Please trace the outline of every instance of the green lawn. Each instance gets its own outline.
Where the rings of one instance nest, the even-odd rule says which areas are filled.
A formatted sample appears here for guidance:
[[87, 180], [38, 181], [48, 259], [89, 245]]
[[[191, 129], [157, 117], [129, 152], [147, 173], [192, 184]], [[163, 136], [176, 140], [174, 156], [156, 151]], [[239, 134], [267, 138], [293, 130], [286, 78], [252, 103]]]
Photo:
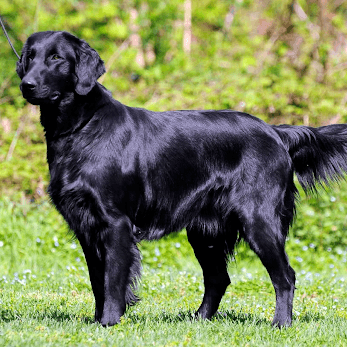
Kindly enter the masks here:
[[[224, 297], [217, 316], [211, 321], [197, 321], [192, 318], [201, 301], [203, 293], [202, 273], [182, 232], [154, 243], [145, 243], [141, 245], [144, 267], [140, 290], [141, 302], [128, 310], [120, 324], [110, 328], [104, 328], [93, 322], [94, 303], [84, 258], [79, 245], [54, 209], [46, 202], [39, 206], [13, 203], [3, 198], [0, 202], [0, 303], [0, 346], [232, 346], [347, 346], [347, 277], [345, 273], [347, 254], [345, 246], [326, 247], [315, 244], [308, 239], [290, 238], [287, 245], [287, 251], [298, 278], [294, 307], [294, 319], [292, 327], [280, 330], [270, 327], [275, 305], [274, 291], [267, 274], [257, 258], [242, 244], [238, 246], [236, 259], [230, 262], [231, 283]], [[323, 214], [317, 222], [316, 215], [310, 211], [331, 198], [331, 194], [323, 194], [316, 207], [306, 198], [299, 206], [298, 219], [294, 226], [293, 234], [302, 226], [304, 217], [310, 230], [312, 220], [319, 224], [326, 220]], [[332, 202], [329, 210], [333, 214], [337, 207]]]

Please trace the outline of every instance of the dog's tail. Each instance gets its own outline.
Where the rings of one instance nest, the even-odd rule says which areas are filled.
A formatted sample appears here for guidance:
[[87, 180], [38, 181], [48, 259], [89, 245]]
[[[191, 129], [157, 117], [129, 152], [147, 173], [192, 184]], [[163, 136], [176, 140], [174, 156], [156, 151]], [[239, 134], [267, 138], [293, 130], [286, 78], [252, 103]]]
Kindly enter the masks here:
[[272, 126], [279, 135], [287, 149], [293, 161], [294, 169], [300, 183], [305, 191], [310, 190], [315, 190], [315, 184], [324, 184], [328, 185], [331, 181], [335, 181], [342, 177], [347, 170], [347, 125], [341, 124], [336, 124], [315, 128], [303, 126], [290, 126], [286, 125]]

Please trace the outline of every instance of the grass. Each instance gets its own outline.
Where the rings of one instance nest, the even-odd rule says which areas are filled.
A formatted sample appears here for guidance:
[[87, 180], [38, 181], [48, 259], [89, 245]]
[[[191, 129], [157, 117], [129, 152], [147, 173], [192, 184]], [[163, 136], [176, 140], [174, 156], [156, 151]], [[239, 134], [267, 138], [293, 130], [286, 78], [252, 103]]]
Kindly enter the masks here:
[[[216, 346], [245, 345], [254, 346], [301, 345], [310, 346], [325, 345], [344, 346], [347, 337], [346, 282], [336, 271], [331, 271], [329, 265], [324, 272], [317, 274], [298, 273], [298, 286], [294, 307], [294, 322], [291, 328], [280, 330], [274, 329], [270, 325], [274, 309], [274, 295], [268, 279], [261, 267], [235, 269], [231, 284], [224, 298], [218, 314], [212, 321], [195, 321], [191, 315], [199, 305], [203, 291], [200, 272], [198, 268], [186, 272], [178, 271], [173, 268], [162, 271], [145, 266], [140, 293], [142, 300], [139, 305], [129, 309], [119, 325], [106, 329], [92, 322], [93, 300], [89, 285], [85, 284], [88, 280], [88, 273], [82, 269], [72, 269], [35, 276], [29, 273], [14, 275], [1, 282], [0, 341], [1, 346], [62, 346], [66, 345], [81, 346]], [[20, 282], [24, 277], [26, 285]], [[244, 262], [238, 266], [245, 266]]]
[[[127, 311], [120, 324], [106, 329], [93, 322], [94, 301], [83, 253], [61, 218], [47, 201], [39, 205], [15, 203], [3, 198], [0, 202], [0, 265], [0, 346], [260, 346], [345, 346], [347, 339], [347, 278], [345, 274], [347, 251], [345, 246], [328, 247], [314, 244], [312, 240], [290, 236], [286, 249], [297, 274], [297, 289], [294, 302], [294, 319], [292, 327], [280, 330], [271, 327], [271, 321], [274, 313], [275, 299], [273, 288], [266, 272], [256, 257], [242, 244], [238, 247], [236, 259], [230, 262], [231, 283], [221, 304], [218, 315], [210, 321], [198, 321], [193, 319], [193, 314], [200, 304], [203, 293], [203, 283], [201, 271], [186, 240], [184, 232], [170, 236], [161, 241], [141, 244], [144, 268], [139, 293], [143, 301]], [[306, 216], [305, 212], [319, 207], [310, 205], [310, 200], [303, 200], [299, 207], [298, 220], [294, 225], [292, 234], [302, 227], [304, 217], [308, 228], [310, 218], [319, 223], [317, 215]], [[324, 205], [331, 194], [320, 198]], [[332, 204], [330, 214], [334, 213], [337, 205]], [[337, 202], [341, 198], [335, 194]]]

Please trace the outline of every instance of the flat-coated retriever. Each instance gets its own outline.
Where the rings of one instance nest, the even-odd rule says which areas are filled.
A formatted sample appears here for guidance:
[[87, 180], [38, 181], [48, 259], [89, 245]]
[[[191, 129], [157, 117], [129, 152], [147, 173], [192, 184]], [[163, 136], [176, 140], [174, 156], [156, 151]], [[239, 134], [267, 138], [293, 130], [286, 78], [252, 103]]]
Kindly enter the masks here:
[[197, 315], [207, 319], [214, 315], [230, 281], [227, 271], [227, 260], [238, 240], [243, 238], [259, 257], [270, 275], [276, 294], [276, 307], [273, 324], [280, 327], [291, 324], [293, 298], [295, 286], [295, 273], [289, 264], [284, 247], [289, 227], [293, 219], [297, 190], [293, 181], [294, 171], [304, 189], [314, 189], [315, 182], [328, 183], [342, 175], [347, 168], [347, 125], [337, 125], [315, 128], [300, 126], [271, 126], [248, 114], [229, 110], [217, 111], [178, 111], [156, 112], [126, 106], [115, 100], [97, 80], [105, 71], [104, 65], [98, 54], [85, 42], [66, 32], [38, 32], [28, 38], [16, 70], [22, 81], [20, 87], [24, 97], [32, 104], [40, 105], [42, 124], [45, 130], [50, 177], [49, 193], [55, 205], [76, 235], [83, 249], [87, 262], [96, 305], [95, 320], [105, 326], [117, 324], [128, 306], [139, 300], [135, 293], [140, 270], [140, 255], [136, 243], [143, 239], [152, 240], [186, 228], [189, 241], [203, 270], [205, 293]]

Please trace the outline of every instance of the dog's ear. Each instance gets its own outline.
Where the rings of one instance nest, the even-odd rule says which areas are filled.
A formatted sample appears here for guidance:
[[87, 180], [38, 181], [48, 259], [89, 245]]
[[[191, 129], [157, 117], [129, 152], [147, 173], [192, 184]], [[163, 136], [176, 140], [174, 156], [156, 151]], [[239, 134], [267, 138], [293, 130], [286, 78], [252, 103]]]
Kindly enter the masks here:
[[75, 71], [77, 78], [77, 82], [75, 87], [75, 91], [80, 95], [85, 95], [89, 93], [96, 83], [97, 79], [106, 72], [105, 68], [104, 63], [97, 52], [93, 49], [84, 41], [80, 40], [80, 43], [76, 53], [77, 53], [77, 60], [76, 64]]

